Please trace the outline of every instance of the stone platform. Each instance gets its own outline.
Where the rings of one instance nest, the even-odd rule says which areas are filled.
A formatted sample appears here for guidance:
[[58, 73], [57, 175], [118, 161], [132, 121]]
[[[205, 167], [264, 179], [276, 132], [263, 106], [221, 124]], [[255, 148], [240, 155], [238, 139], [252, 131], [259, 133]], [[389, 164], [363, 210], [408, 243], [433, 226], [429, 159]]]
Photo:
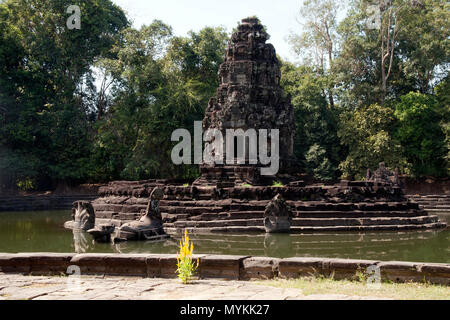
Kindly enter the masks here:
[[373, 182], [359, 182], [343, 181], [339, 184], [330, 186], [305, 186], [263, 187], [202, 187], [167, 184], [161, 179], [135, 182], [113, 182], [99, 190], [99, 198], [92, 202], [97, 219], [102, 222], [109, 219], [117, 225], [138, 219], [146, 209], [149, 194], [157, 186], [164, 188], [164, 199], [159, 203], [165, 231], [170, 234], [180, 233], [187, 229], [189, 233], [258, 232], [265, 232], [263, 221], [264, 210], [273, 197], [279, 194], [285, 199], [292, 209], [293, 213], [291, 232], [365, 231], [386, 230], [408, 230], [444, 228], [446, 224], [439, 221], [438, 216], [430, 215], [416, 203], [406, 198], [400, 188]]
[[[304, 257], [296, 257], [281, 259], [276, 258], [229, 255], [201, 255], [194, 255], [194, 259], [199, 259], [199, 268], [197, 272], [198, 279], [218, 279], [237, 280], [272, 279], [276, 278], [289, 279], [296, 279], [300, 277], [320, 276], [331, 277], [335, 279], [358, 279], [358, 274], [365, 274], [369, 272], [369, 267], [378, 269], [382, 281], [405, 282], [427, 282], [435, 284], [450, 285], [450, 265], [441, 263], [430, 263], [387, 261], [339, 259]], [[11, 274], [38, 275], [66, 275], [69, 267], [78, 267], [81, 275], [116, 276], [134, 276], [150, 278], [176, 278], [176, 255], [164, 254], [95, 254], [22, 253], [18, 254], [0, 254], [0, 273]]]
[[437, 212], [450, 214], [450, 194], [436, 194], [434, 195], [408, 195], [408, 198], [418, 203], [420, 207], [429, 212]]
[[[164, 198], [159, 202], [164, 231], [170, 234], [182, 232], [186, 229], [191, 233], [234, 232], [273, 232], [288, 231], [301, 233], [306, 232], [400, 230], [433, 229], [447, 226], [434, 215], [430, 215], [414, 202], [408, 200], [399, 186], [399, 171], [390, 172], [382, 161], [375, 172], [368, 170], [365, 182], [345, 181], [332, 186], [313, 185], [307, 186], [300, 180], [301, 174], [294, 152], [295, 116], [289, 96], [284, 93], [280, 84], [281, 72], [275, 49], [272, 44], [266, 42], [269, 36], [258, 18], [247, 18], [242, 20], [228, 42], [224, 62], [219, 69], [219, 86], [214, 97], [209, 101], [202, 124], [202, 132], [217, 131], [224, 137], [231, 131], [235, 135], [225, 141], [207, 134], [205, 140], [205, 153], [214, 157], [212, 162], [205, 157], [200, 167], [201, 176], [191, 185], [180, 182], [157, 180], [129, 182], [113, 182], [99, 189], [99, 198], [92, 202], [97, 219], [103, 223], [109, 220], [116, 225], [139, 219], [145, 212], [150, 194], [155, 187], [164, 188]], [[279, 170], [267, 171], [269, 163], [266, 159], [269, 153], [277, 156], [279, 167], [273, 163]], [[283, 206], [282, 215], [275, 205], [268, 207], [276, 197]], [[270, 187], [278, 181], [286, 185], [281, 187]], [[256, 139], [256, 132], [265, 134]], [[223, 164], [224, 159], [230, 160]]]

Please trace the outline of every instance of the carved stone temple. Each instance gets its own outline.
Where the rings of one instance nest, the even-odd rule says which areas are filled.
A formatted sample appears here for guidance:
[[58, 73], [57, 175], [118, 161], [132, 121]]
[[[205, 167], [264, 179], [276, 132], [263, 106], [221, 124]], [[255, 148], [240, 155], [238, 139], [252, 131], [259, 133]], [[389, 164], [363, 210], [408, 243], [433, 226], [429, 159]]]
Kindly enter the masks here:
[[[269, 134], [267, 141], [267, 150], [271, 151], [271, 129], [279, 129], [279, 141], [280, 173], [293, 172], [297, 162], [294, 156], [294, 141], [295, 125], [294, 112], [289, 97], [285, 96], [280, 85], [281, 72], [275, 49], [272, 44], [266, 43], [269, 36], [256, 18], [248, 18], [243, 20], [229, 41], [225, 55], [225, 62], [219, 67], [219, 76], [220, 84], [215, 98], [210, 99], [203, 121], [203, 131], [210, 129], [218, 129], [225, 138], [227, 129], [242, 129], [244, 133], [249, 129], [253, 129], [257, 132], [261, 129], [267, 129]], [[249, 164], [249, 138], [245, 137], [245, 146], [246, 154], [244, 155], [247, 165], [210, 166], [205, 164], [201, 166], [202, 178], [197, 181], [196, 185], [225, 182], [249, 183], [256, 186], [260, 181], [260, 167], [264, 167], [258, 157], [256, 164]], [[224, 145], [222, 149], [214, 152], [226, 159], [227, 142], [224, 138]], [[237, 152], [230, 147], [236, 157]]]
[[[293, 155], [293, 142], [295, 129], [293, 109], [288, 98], [284, 96], [280, 84], [280, 68], [273, 45], [266, 43], [268, 36], [258, 19], [244, 19], [232, 36], [225, 54], [226, 58], [219, 71], [220, 83], [216, 97], [210, 100], [203, 121], [203, 130], [214, 128], [225, 134], [227, 129], [279, 129], [280, 157], [280, 173], [275, 177], [261, 177], [258, 170], [264, 166], [259, 159], [252, 165], [235, 163], [219, 165], [201, 164], [201, 177], [192, 185], [187, 185], [186, 181], [154, 180], [138, 181], [115, 181], [99, 189], [99, 198], [91, 202], [95, 212], [95, 224], [101, 226], [113, 226], [134, 237], [144, 229], [156, 227], [169, 234], [182, 234], [186, 228], [191, 233], [256, 232], [321, 232], [436, 229], [447, 226], [435, 216], [430, 215], [415, 203], [406, 198], [398, 180], [398, 173], [389, 171], [383, 164], [373, 173], [368, 170], [367, 181], [343, 181], [334, 185], [307, 185], [296, 179], [295, 168], [296, 161]], [[152, 200], [151, 196], [157, 189], [162, 189], [161, 196]], [[284, 186], [272, 186], [273, 178], [282, 181]]]

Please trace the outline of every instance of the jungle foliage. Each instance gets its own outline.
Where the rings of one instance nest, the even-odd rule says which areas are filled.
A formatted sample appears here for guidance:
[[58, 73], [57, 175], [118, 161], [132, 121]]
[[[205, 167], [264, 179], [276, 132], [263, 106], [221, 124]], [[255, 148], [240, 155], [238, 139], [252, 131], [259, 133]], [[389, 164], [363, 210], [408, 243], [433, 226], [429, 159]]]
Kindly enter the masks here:
[[[221, 27], [207, 27], [183, 36], [174, 35], [171, 27], [158, 19], [138, 29], [132, 27], [124, 11], [110, 0], [78, 0], [83, 15], [81, 29], [66, 28], [68, 0], [7, 0], [0, 3], [0, 189], [50, 189], [59, 184], [120, 179], [173, 178], [192, 178], [198, 175], [197, 166], [174, 166], [170, 159], [172, 131], [180, 127], [193, 131], [193, 122], [201, 120], [209, 99], [214, 96], [218, 83], [217, 71], [223, 59], [229, 33]], [[295, 151], [303, 170], [321, 180], [332, 180], [341, 177], [362, 178], [367, 168], [375, 169], [380, 160], [408, 175], [449, 176], [450, 116], [449, 97], [449, 2], [435, 0], [379, 2], [380, 24], [376, 29], [369, 24], [371, 1], [352, 0], [345, 6], [334, 0], [306, 0], [301, 8], [303, 26], [289, 39], [303, 62], [295, 64], [279, 59], [283, 69], [281, 83], [295, 108], [297, 129]], [[345, 19], [338, 21], [336, 12], [346, 8]]]

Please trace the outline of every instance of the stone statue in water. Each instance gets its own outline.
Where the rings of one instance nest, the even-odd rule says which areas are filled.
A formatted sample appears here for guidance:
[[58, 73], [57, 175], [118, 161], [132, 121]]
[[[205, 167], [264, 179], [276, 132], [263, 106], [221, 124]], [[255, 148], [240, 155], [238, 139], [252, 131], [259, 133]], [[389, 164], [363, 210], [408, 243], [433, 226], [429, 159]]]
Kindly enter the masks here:
[[95, 214], [94, 209], [92, 205], [89, 201], [77, 201], [73, 203], [72, 214], [72, 221], [67, 221], [64, 225], [65, 228], [79, 230], [87, 231], [95, 226]]
[[162, 218], [159, 205], [164, 195], [163, 189], [155, 187], [152, 192], [144, 215], [137, 221], [126, 223], [117, 229], [113, 223], [95, 225], [95, 212], [91, 203], [87, 201], [76, 201], [72, 210], [72, 221], [68, 221], [63, 225], [67, 228], [82, 231], [86, 231], [93, 236], [94, 240], [98, 242], [110, 242], [113, 234], [115, 231], [114, 241], [141, 240], [159, 240], [169, 237], [164, 233]]
[[151, 193], [145, 214], [137, 221], [130, 222], [123, 225], [119, 228], [118, 233], [114, 240], [118, 241], [134, 240], [155, 240], [168, 237], [164, 232], [163, 227], [162, 218], [160, 210], [160, 200], [162, 200], [164, 193], [163, 189], [156, 187]]
[[286, 233], [290, 232], [291, 223], [293, 214], [291, 209], [281, 195], [277, 194], [269, 203], [266, 207], [264, 214], [264, 224], [266, 233]]

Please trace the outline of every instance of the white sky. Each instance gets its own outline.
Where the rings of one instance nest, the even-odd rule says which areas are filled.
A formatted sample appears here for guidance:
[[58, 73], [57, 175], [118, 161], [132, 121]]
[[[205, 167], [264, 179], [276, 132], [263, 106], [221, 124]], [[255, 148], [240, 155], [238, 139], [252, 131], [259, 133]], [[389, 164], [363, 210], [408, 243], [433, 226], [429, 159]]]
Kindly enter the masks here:
[[175, 35], [185, 36], [189, 30], [198, 31], [206, 26], [224, 26], [229, 32], [237, 26], [237, 22], [246, 17], [256, 15], [267, 28], [268, 32], [271, 36], [270, 42], [274, 45], [277, 52], [282, 58], [294, 62], [299, 60], [290, 48], [287, 38], [292, 32], [301, 33], [301, 26], [297, 21], [303, 0], [225, 0], [218, 1], [214, 0], [112, 0], [127, 12], [128, 17], [133, 21], [133, 27], [138, 28], [144, 24], [150, 24], [154, 19], [158, 19], [172, 26]]

